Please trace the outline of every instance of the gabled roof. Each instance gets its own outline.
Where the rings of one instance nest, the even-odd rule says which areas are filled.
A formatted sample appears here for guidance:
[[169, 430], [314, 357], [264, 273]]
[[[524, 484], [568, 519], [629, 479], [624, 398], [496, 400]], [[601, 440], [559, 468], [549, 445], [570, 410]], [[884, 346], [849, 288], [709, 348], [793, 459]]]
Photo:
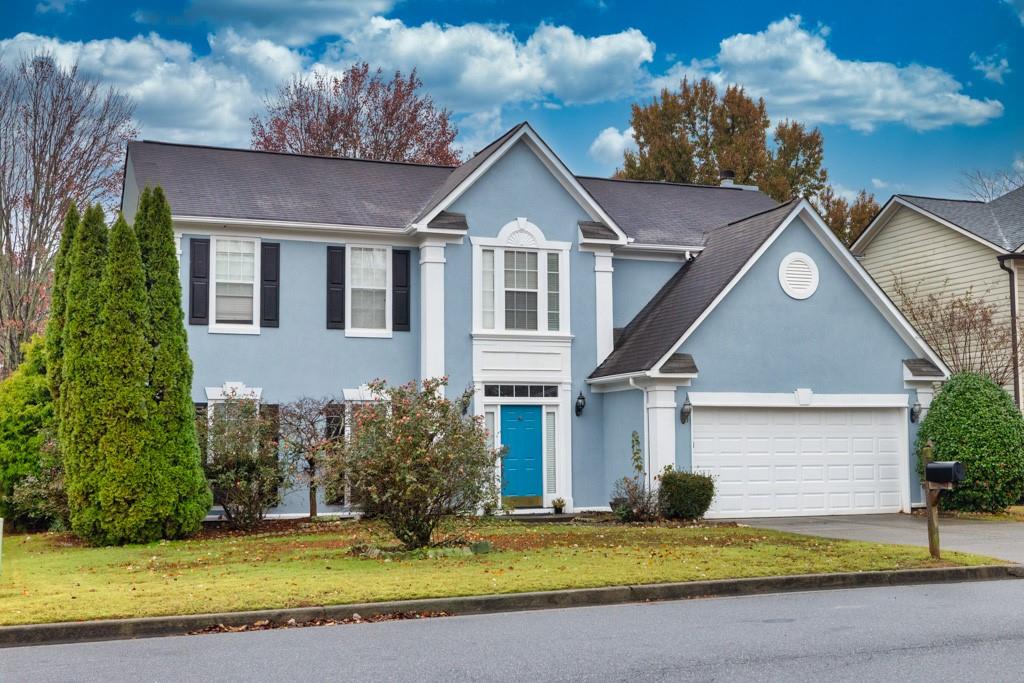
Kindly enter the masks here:
[[591, 379], [645, 371], [653, 369], [726, 287], [760, 247], [791, 214], [798, 200], [787, 203], [707, 232], [701, 239], [707, 243], [700, 256], [680, 268], [627, 326], [614, 349], [591, 375]]
[[903, 194], [894, 195], [873, 220], [852, 248], [858, 254], [884, 226], [896, 208], [906, 206], [961, 230], [999, 250], [1018, 251], [1024, 244], [1024, 187], [1020, 187], [988, 202], [928, 197]]
[[729, 187], [586, 177], [579, 177], [580, 182], [611, 216], [625, 233], [638, 243], [697, 247], [702, 246], [705, 231], [777, 206], [777, 202], [761, 192]]
[[187, 216], [368, 226], [403, 229], [409, 225], [435, 190], [452, 173], [453, 167], [347, 159], [143, 141], [129, 142], [127, 153], [139, 188], [161, 185], [176, 216]]
[[678, 363], [678, 349], [790, 223], [799, 215], [833, 257], [893, 327], [908, 346], [921, 356], [913, 366], [923, 370], [925, 362], [938, 369], [941, 377], [948, 376], [948, 368], [829, 228], [806, 200], [795, 199], [787, 203], [706, 232], [704, 250], [675, 274], [633, 319], [622, 333], [613, 350], [588, 379], [606, 381], [617, 377], [642, 374], [657, 376], [666, 374], [666, 364]]

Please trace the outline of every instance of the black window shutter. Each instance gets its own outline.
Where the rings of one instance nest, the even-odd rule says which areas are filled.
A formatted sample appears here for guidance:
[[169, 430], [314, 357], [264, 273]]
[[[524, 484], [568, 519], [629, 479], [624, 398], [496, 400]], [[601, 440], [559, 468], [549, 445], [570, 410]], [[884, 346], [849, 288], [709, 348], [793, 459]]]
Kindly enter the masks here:
[[208, 425], [208, 403], [194, 403], [195, 415], [197, 423], [198, 433], [200, 435], [199, 442], [199, 449], [204, 463], [207, 458], [207, 444], [208, 440], [206, 436]]
[[276, 243], [261, 243], [261, 317], [260, 321], [261, 327], [279, 327], [280, 285], [280, 245]]
[[189, 297], [189, 325], [209, 325], [210, 249], [210, 241], [207, 237], [202, 239], [190, 238], [190, 274]]
[[410, 331], [411, 318], [410, 313], [411, 302], [410, 293], [410, 284], [411, 252], [407, 250], [393, 250], [392, 299], [392, 325], [394, 331]]
[[326, 317], [328, 329], [345, 329], [345, 246], [327, 246], [327, 296]]

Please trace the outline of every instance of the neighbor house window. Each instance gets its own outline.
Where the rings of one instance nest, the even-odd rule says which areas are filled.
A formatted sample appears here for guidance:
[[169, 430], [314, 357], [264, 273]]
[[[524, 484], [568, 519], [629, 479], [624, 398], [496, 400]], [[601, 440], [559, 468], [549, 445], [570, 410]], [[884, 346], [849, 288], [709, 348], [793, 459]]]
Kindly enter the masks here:
[[504, 256], [505, 322], [505, 328], [512, 330], [538, 330], [538, 253], [533, 251], [505, 250]]
[[495, 291], [494, 284], [495, 253], [493, 249], [487, 249], [482, 251], [482, 272], [483, 276], [482, 289], [482, 324], [484, 329], [495, 329]]
[[257, 326], [258, 289], [256, 285], [256, 277], [258, 270], [259, 241], [251, 239], [214, 238], [215, 255], [214, 262], [213, 320], [215, 325], [225, 328], [253, 328]]
[[349, 280], [348, 293], [350, 326], [346, 329], [348, 334], [372, 336], [389, 336], [391, 331], [390, 288], [391, 272], [390, 268], [391, 254], [389, 247], [364, 246], [349, 246], [348, 273]]

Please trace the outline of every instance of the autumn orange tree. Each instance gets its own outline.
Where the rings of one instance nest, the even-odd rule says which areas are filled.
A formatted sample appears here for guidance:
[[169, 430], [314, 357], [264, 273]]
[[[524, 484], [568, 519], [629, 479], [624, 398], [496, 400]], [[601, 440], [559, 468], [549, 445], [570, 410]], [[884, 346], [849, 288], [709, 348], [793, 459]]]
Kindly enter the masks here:
[[809, 129], [802, 123], [785, 119], [775, 124], [769, 144], [768, 134], [771, 124], [763, 98], [753, 99], [742, 86], [730, 85], [721, 96], [714, 83], [706, 78], [694, 82], [684, 78], [678, 91], [663, 89], [659, 95], [646, 104], [633, 104], [631, 122], [638, 149], [624, 152], [623, 166], [614, 175], [621, 178], [704, 184], [717, 184], [722, 170], [733, 171], [736, 183], [757, 185], [768, 195], [780, 202], [800, 196], [811, 200], [821, 211], [832, 230], [848, 245], [860, 234], [879, 208], [872, 195], [863, 190], [851, 202], [840, 196], [828, 185], [828, 174], [824, 165], [823, 136], [818, 128]]
[[407, 77], [398, 71], [388, 80], [381, 69], [372, 70], [366, 62], [348, 67], [340, 77], [318, 71], [307, 77], [296, 75], [264, 101], [264, 111], [251, 116], [251, 147], [260, 150], [377, 160], [453, 165], [460, 163], [461, 150], [453, 144], [458, 132], [447, 109], [437, 108], [429, 95], [419, 93], [422, 83], [414, 69]]

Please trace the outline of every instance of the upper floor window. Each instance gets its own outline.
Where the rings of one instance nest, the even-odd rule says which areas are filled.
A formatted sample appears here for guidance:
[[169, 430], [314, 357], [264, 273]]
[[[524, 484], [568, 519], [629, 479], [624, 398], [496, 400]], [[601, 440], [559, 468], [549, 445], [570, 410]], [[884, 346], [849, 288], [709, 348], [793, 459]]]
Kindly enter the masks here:
[[472, 238], [474, 245], [474, 328], [481, 331], [533, 332], [543, 333], [567, 332], [568, 288], [566, 284], [570, 243], [547, 241], [538, 227], [521, 217], [503, 227], [497, 238]]
[[259, 300], [259, 288], [257, 284], [260, 248], [258, 239], [245, 239], [216, 237], [212, 239], [214, 255], [212, 262], [212, 326], [227, 330], [258, 330]]
[[348, 313], [347, 318], [350, 322], [346, 332], [349, 336], [390, 336], [392, 324], [391, 293], [391, 247], [348, 245]]

